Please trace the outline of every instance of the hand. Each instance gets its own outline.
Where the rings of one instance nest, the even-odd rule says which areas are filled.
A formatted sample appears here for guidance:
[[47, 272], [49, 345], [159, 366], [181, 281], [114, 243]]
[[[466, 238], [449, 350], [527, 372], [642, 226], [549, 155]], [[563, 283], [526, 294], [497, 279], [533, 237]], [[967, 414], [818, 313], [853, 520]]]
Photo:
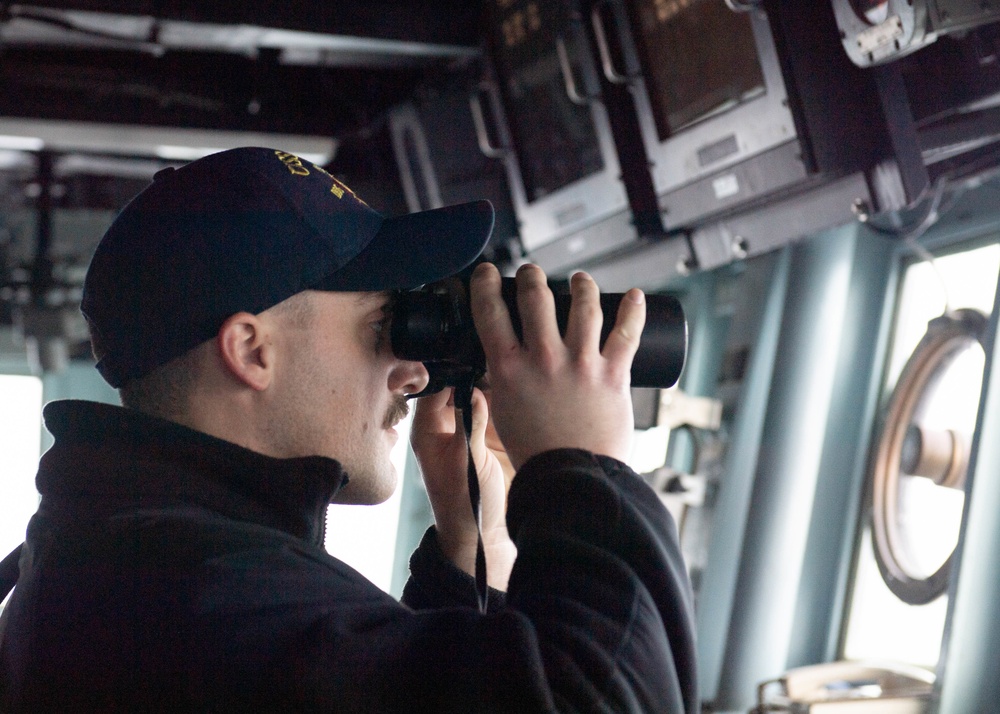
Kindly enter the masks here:
[[[424, 480], [434, 516], [439, 543], [445, 555], [460, 569], [474, 576], [478, 532], [471, 508], [467, 476], [467, 447], [461, 418], [454, 407], [451, 389], [418, 399], [409, 437]], [[506, 529], [506, 495], [514, 471], [490, 420], [487, 400], [482, 391], [475, 389], [472, 402], [473, 414], [470, 442], [473, 459], [479, 477], [483, 543], [486, 555], [488, 584], [496, 589], [505, 590], [517, 551]]]
[[[505, 495], [509, 490], [516, 471], [497, 432], [493, 418], [488, 418], [485, 436], [485, 446], [496, 458], [500, 465], [504, 475], [505, 489]], [[492, 413], [491, 398], [491, 390], [487, 386], [482, 388], [490, 413]]]
[[645, 320], [645, 300], [641, 291], [633, 289], [622, 300], [614, 327], [601, 350], [600, 339], [602, 320], [599, 290], [591, 277], [581, 272], [571, 278], [572, 303], [565, 337], [560, 336], [554, 312], [554, 299], [543, 271], [535, 265], [524, 265], [517, 271], [517, 303], [523, 327], [523, 344], [517, 339], [500, 292], [500, 275], [494, 266], [484, 263], [477, 267], [471, 279], [471, 303], [474, 322], [485, 352], [492, 394], [493, 418], [512, 463], [517, 469], [532, 456], [551, 449], [567, 447], [583, 449], [625, 460], [630, 453], [634, 419], [629, 388], [631, 367]]

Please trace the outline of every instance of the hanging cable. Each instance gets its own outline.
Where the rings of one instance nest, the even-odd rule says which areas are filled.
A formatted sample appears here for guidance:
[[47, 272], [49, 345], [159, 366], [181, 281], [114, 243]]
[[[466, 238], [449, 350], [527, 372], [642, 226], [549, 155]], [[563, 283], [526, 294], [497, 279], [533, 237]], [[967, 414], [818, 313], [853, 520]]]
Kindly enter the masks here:
[[482, 536], [482, 511], [479, 479], [471, 448], [472, 421], [473, 413], [472, 401], [475, 382], [475, 377], [471, 375], [454, 389], [454, 404], [461, 412], [467, 447], [467, 479], [471, 507], [477, 530], [477, 546], [475, 566], [475, 579], [479, 611], [484, 614], [487, 612], [488, 600], [488, 583], [485, 551]]
[[996, 166], [1000, 158], [1000, 149], [985, 155], [970, 163], [940, 174], [911, 204], [915, 208], [924, 205], [919, 220], [907, 227], [895, 228], [884, 228], [869, 222], [869, 228], [882, 235], [901, 241], [923, 262], [927, 262], [940, 282], [945, 303], [943, 314], [947, 314], [952, 310], [948, 287], [934, 256], [919, 240], [952, 210], [966, 192], [1000, 175], [1000, 167]]

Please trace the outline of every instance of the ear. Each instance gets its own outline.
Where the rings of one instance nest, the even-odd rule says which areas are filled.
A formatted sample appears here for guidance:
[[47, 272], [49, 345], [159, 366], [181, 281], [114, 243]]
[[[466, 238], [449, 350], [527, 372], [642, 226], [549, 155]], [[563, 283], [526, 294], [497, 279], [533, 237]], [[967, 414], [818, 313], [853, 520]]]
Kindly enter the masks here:
[[242, 311], [231, 316], [222, 325], [217, 336], [217, 345], [222, 362], [233, 377], [245, 385], [257, 391], [262, 391], [270, 385], [273, 376], [274, 356], [274, 349], [268, 325], [257, 316]]

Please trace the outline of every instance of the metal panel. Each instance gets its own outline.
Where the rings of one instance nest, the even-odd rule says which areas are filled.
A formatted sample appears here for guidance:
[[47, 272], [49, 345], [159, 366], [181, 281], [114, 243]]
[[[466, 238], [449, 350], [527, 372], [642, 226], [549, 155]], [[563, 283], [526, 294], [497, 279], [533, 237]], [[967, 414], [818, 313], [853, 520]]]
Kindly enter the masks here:
[[[589, 261], [635, 242], [636, 236], [629, 212], [620, 211], [607, 218], [567, 236], [552, 241], [547, 244], [528, 251], [528, 258], [539, 265], [553, 276], [569, 272], [576, 268], [583, 266]], [[666, 277], [672, 270], [660, 275], [662, 279]]]
[[788, 189], [790, 184], [801, 185], [811, 179], [801, 157], [801, 149], [797, 141], [791, 141], [763, 153], [751, 161], [746, 161], [707, 176], [661, 196], [660, 203], [668, 227], [690, 225], [704, 222], [706, 216], [722, 213], [729, 209], [743, 205], [761, 197]]
[[634, 251], [622, 253], [611, 259], [602, 260], [599, 264], [584, 266], [605, 292], [621, 292], [633, 287], [651, 291], [661, 289], [684, 275], [684, 271], [679, 267], [690, 262], [690, 252], [686, 241], [680, 238], [673, 238], [642, 245]]
[[693, 242], [699, 267], [706, 269], [738, 259], [766, 252], [825, 230], [857, 220], [854, 206], [870, 206], [874, 202], [866, 178], [860, 174], [854, 174], [796, 196], [727, 218], [694, 230]]
[[[666, 193], [705, 175], [736, 164], [796, 138], [797, 132], [787, 101], [787, 93], [767, 17], [760, 9], [754, 9], [749, 13], [765, 83], [765, 91], [759, 96], [683, 129], [661, 142], [654, 124], [647, 86], [636, 92], [647, 153], [654, 164], [653, 173], [657, 193]], [[733, 150], [720, 152], [718, 158], [711, 156], [711, 148], [732, 142]], [[786, 185], [798, 179], [793, 174], [775, 178]]]
[[[513, 114], [509, 96], [514, 77], [505, 75], [505, 53], [514, 54], [518, 48], [492, 48], [491, 53], [496, 81], [486, 84], [487, 96], [479, 99], [481, 111], [488, 107], [495, 114], [500, 152], [504, 158], [523, 245], [526, 251], [533, 252], [558, 239], [578, 232], [627, 209], [628, 203], [624, 185], [619, 178], [621, 170], [611, 133], [607, 110], [596, 98], [597, 76], [584, 34], [578, 23], [567, 14], [563, 20], [554, 10], [550, 19], [544, 19], [538, 33], [554, 33], [556, 37], [551, 46], [540, 47], [534, 63], [520, 68], [530, 86], [538, 88], [551, 85], [555, 76], [560, 87], [546, 94], [557, 113], [579, 112], [584, 106], [594, 131], [602, 167], [542, 195], [529, 194], [527, 172], [519, 163], [517, 149], [524, 153], [529, 147], [514, 145], [518, 126], [521, 121], [521, 133], [537, 131], [539, 127], [525, 126], [525, 118]], [[562, 85], [570, 71], [558, 55], [565, 55], [573, 37], [577, 48], [574, 69], [581, 74], [578, 89]], [[568, 136], [552, 136], [548, 147], [540, 149], [536, 158], [554, 165], [560, 161], [560, 144], [568, 143]], [[520, 12], [504, 2], [496, 20], [507, 18], [501, 13]], [[559, 23], [556, 28], [543, 27], [547, 21]], [[494, 46], [504, 40], [494, 39]], [[533, 40], [541, 42], [539, 34]], [[495, 27], [494, 34], [502, 35]]]

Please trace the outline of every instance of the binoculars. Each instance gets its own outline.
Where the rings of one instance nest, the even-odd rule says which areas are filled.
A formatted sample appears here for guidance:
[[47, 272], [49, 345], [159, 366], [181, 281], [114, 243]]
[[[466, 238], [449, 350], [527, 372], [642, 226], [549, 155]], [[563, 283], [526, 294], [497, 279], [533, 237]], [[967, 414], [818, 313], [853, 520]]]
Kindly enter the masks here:
[[[430, 376], [429, 386], [419, 396], [436, 392], [444, 388], [476, 383], [486, 372], [485, 356], [472, 319], [467, 282], [455, 277], [416, 290], [398, 292], [394, 298], [390, 335], [392, 350], [399, 359], [424, 362]], [[652, 294], [646, 296], [646, 320], [631, 370], [631, 386], [661, 388], [672, 386], [678, 379], [685, 361], [687, 346], [687, 325], [680, 302], [673, 296]], [[619, 304], [624, 294], [601, 294], [601, 305], [604, 316], [600, 342], [602, 346], [613, 328]], [[513, 278], [502, 278], [502, 294], [511, 316], [512, 326], [519, 339], [523, 334], [516, 302], [516, 285]], [[560, 333], [565, 334], [571, 300], [569, 293], [554, 292], [555, 308]]]

